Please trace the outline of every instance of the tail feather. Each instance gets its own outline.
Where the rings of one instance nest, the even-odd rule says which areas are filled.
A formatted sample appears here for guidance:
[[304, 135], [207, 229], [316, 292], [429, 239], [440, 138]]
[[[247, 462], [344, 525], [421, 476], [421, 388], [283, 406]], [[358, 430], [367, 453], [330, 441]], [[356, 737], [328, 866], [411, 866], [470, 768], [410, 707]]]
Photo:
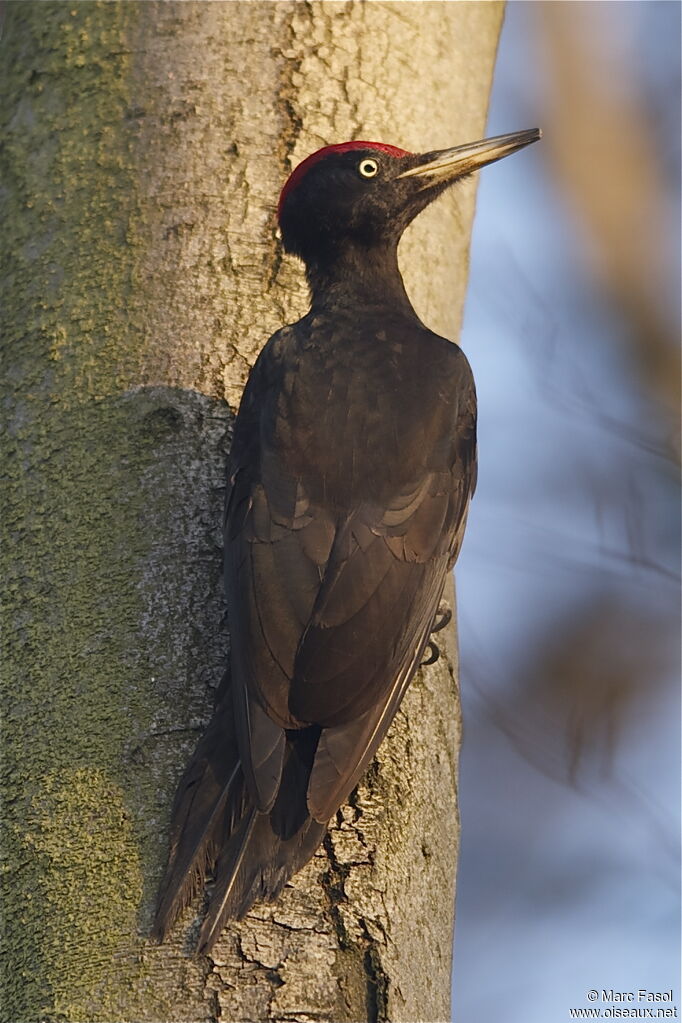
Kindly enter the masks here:
[[242, 919], [256, 901], [261, 898], [271, 901], [277, 897], [288, 880], [309, 861], [324, 837], [326, 826], [309, 817], [299, 831], [285, 841], [273, 831], [271, 817], [252, 808], [245, 816], [218, 860], [215, 871], [216, 879], [207, 914], [200, 933], [198, 949], [200, 954], [209, 954], [229, 919]]
[[253, 807], [244, 815], [243, 820], [218, 859], [216, 867], [216, 882], [207, 913], [199, 937], [198, 950], [200, 954], [209, 953], [227, 921], [240, 915], [239, 911], [243, 903], [248, 900], [257, 868], [252, 861], [252, 856], [248, 856], [250, 842], [257, 819], [264, 816]]
[[309, 776], [320, 733], [318, 727], [287, 733], [280, 785], [274, 807], [267, 813], [257, 812], [248, 795], [241, 768], [234, 733], [230, 696], [222, 700], [178, 787], [173, 809], [168, 866], [160, 892], [152, 936], [162, 942], [180, 913], [191, 901], [209, 872], [214, 871], [215, 883], [199, 939], [199, 952], [209, 953], [228, 920], [243, 917], [258, 898], [274, 900], [291, 876], [307, 863], [324, 837], [326, 826], [309, 817], [306, 799]]
[[225, 732], [226, 726], [229, 732], [231, 717], [229, 708], [217, 711], [179, 783], [173, 806], [168, 866], [161, 887], [152, 935], [157, 941], [162, 941], [183, 909], [190, 903], [219, 856], [225, 835], [231, 832], [244, 811], [244, 788], [235, 744]]

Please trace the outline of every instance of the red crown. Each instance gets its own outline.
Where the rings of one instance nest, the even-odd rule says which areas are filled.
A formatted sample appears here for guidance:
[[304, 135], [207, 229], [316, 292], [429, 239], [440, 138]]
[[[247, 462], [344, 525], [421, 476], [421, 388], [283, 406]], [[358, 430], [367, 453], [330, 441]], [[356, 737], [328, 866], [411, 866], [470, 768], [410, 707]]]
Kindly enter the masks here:
[[326, 146], [313, 153], [297, 165], [285, 183], [280, 195], [278, 205], [278, 218], [279, 220], [285, 199], [298, 185], [313, 165], [328, 155], [337, 154], [359, 149], [372, 149], [386, 153], [395, 158], [399, 158], [408, 155], [407, 151], [388, 144], [369, 141], [352, 141], [339, 144]]

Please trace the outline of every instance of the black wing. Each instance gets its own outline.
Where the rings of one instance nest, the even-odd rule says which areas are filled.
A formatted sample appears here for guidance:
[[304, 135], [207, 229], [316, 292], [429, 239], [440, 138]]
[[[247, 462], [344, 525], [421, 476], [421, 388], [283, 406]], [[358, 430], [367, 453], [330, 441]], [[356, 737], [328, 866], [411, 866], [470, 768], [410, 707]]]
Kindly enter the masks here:
[[[332, 436], [314, 465], [300, 455], [313, 446], [312, 425], [298, 419], [290, 397], [297, 384], [283, 380], [277, 346], [287, 341], [275, 335], [251, 376], [237, 425], [231, 459], [231, 491], [225, 523], [226, 577], [233, 643], [231, 658], [237, 734], [246, 782], [259, 810], [268, 811], [277, 797], [288, 730], [315, 724], [322, 729], [308, 784], [308, 810], [317, 821], [326, 821], [347, 796], [367, 766], [390, 723], [426, 645], [447, 576], [459, 549], [475, 478], [475, 397], [468, 364], [456, 346], [448, 345], [446, 378], [439, 387], [440, 406], [415, 410], [413, 431], [408, 407], [394, 408], [394, 416], [409, 420], [400, 426], [401, 443], [413, 444], [392, 458], [401, 470], [378, 487], [361, 468], [368, 432], [358, 428], [354, 439], [359, 466], [346, 507], [324, 494], [335, 492], [335, 456]], [[378, 452], [386, 452], [400, 428], [382, 410], [377, 422], [384, 435], [371, 438]], [[296, 362], [288, 352], [288, 373], [296, 373]], [[357, 415], [351, 405], [346, 412], [350, 424]], [[347, 453], [348, 437], [339, 442]]]

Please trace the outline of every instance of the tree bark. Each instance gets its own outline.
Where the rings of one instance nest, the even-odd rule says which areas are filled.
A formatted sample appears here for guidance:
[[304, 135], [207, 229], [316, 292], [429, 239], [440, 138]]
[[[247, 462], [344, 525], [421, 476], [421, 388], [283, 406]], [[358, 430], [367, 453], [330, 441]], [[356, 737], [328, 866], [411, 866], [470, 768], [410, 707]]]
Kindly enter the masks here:
[[[440, 662], [416, 678], [376, 761], [313, 860], [273, 905], [258, 905], [245, 921], [228, 928], [210, 960], [193, 953], [201, 898], [160, 948], [146, 940], [165, 855], [173, 789], [206, 720], [229, 653], [221, 584], [220, 525], [231, 420], [249, 369], [269, 334], [307, 309], [302, 267], [280, 252], [274, 213], [279, 188], [294, 163], [322, 144], [354, 138], [378, 139], [420, 152], [482, 137], [501, 14], [499, 3], [279, 3], [8, 3], [0, 54], [2, 86], [2, 395], [5, 412], [3, 540], [7, 602], [3, 654], [6, 944], [1, 1018], [9, 1021], [448, 1020], [457, 832], [456, 773], [459, 726], [455, 637]], [[425, 323], [455, 340], [461, 315], [475, 183], [467, 180], [411, 227], [400, 252], [409, 291]]]

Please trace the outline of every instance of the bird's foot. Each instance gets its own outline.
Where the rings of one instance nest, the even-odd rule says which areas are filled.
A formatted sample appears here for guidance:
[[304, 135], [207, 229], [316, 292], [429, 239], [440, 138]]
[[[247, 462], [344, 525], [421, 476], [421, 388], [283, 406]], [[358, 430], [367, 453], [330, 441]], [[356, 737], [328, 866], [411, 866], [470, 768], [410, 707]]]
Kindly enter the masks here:
[[440, 656], [440, 650], [437, 644], [433, 640], [429, 640], [427, 644], [424, 652], [430, 651], [427, 657], [420, 662], [420, 667], [427, 666], [436, 663]]
[[[441, 601], [430, 631], [431, 634], [442, 631], [449, 624], [452, 619], [452, 612], [445, 602]], [[427, 666], [436, 663], [440, 656], [440, 649], [432, 638], [426, 643], [425, 654], [428, 650], [428, 656], [421, 662], [420, 666]]]
[[449, 624], [452, 619], [452, 612], [445, 602], [441, 601], [431, 629], [431, 634], [442, 631]]

